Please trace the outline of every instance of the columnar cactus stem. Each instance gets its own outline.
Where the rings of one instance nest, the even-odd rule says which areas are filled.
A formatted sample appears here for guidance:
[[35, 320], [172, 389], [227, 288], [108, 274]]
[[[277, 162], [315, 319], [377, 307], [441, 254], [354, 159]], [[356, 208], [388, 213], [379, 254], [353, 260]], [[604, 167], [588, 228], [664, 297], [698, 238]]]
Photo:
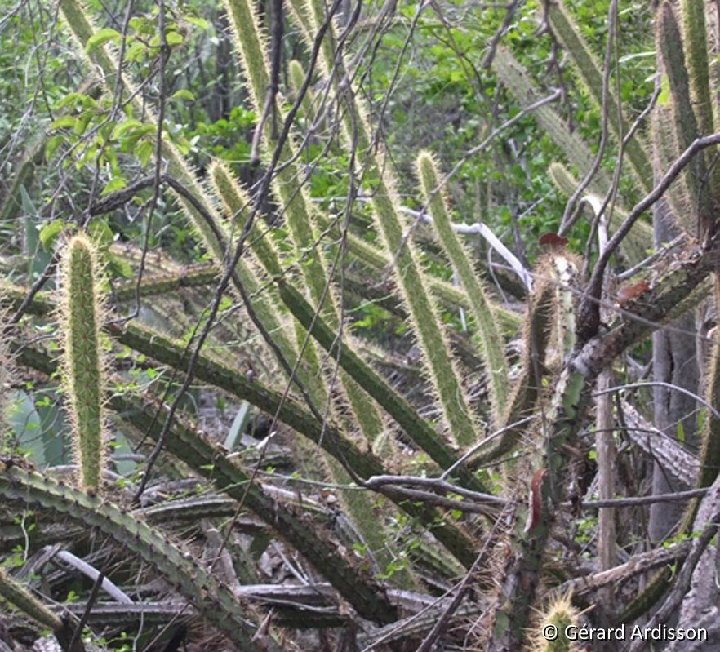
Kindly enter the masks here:
[[[548, 16], [553, 30], [569, 52], [583, 81], [586, 85], [590, 95], [598, 107], [602, 105], [603, 85], [601, 67], [581, 33], [579, 28], [561, 2], [548, 4]], [[645, 193], [652, 189], [652, 170], [650, 160], [644, 146], [636, 136], [627, 143], [625, 147], [630, 166]], [[618, 139], [623, 138], [628, 129], [621, 116], [619, 100], [611, 88], [607, 90], [607, 98], [609, 125]]]
[[15, 607], [37, 622], [55, 632], [59, 631], [63, 625], [61, 619], [51, 611], [41, 602], [26, 588], [10, 576], [5, 569], [0, 568], [0, 595]]
[[[62, 518], [81, 523], [88, 528], [94, 528], [110, 537], [123, 547], [135, 553], [162, 575], [193, 603], [200, 613], [220, 629], [243, 650], [256, 651], [260, 649], [274, 651], [278, 649], [268, 636], [261, 644], [250, 638], [257, 633], [257, 626], [247, 618], [248, 610], [231, 592], [228, 588], [202, 567], [195, 564], [189, 551], [180, 548], [136, 517], [95, 496], [91, 496], [41, 475], [18, 468], [13, 468], [0, 475], [0, 494], [5, 504], [19, 504], [25, 507], [36, 506], [54, 511]], [[36, 619], [54, 629], [54, 620], [35, 609], [31, 614], [28, 606], [17, 604]], [[15, 586], [16, 600], [22, 599]]]
[[[578, 611], [572, 606], [569, 596], [565, 596], [550, 603], [538, 620], [538, 629], [533, 628], [531, 649], [541, 652], [569, 652], [574, 649], [572, 641], [568, 636], [567, 627], [578, 624]], [[555, 638], [545, 636], [549, 626], [556, 634]]]
[[417, 159], [418, 175], [433, 219], [433, 223], [443, 247], [452, 261], [471, 303], [473, 316], [476, 322], [478, 338], [490, 382], [490, 389], [492, 412], [496, 421], [505, 408], [509, 389], [508, 369], [503, 350], [503, 342], [494, 317], [492, 304], [488, 299], [480, 279], [473, 269], [470, 259], [459, 239], [452, 229], [443, 192], [439, 187], [440, 182], [435, 163], [429, 153], [422, 152]]
[[[382, 147], [372, 147], [373, 140], [369, 123], [369, 111], [357, 97], [352, 85], [341, 91], [336, 77], [333, 81], [348, 110], [342, 111], [343, 137], [347, 146], [356, 147], [362, 156], [368, 157], [366, 180], [373, 185], [372, 201], [373, 215], [387, 251], [394, 259], [393, 271], [398, 282], [398, 290], [409, 310], [410, 322], [424, 353], [423, 360], [447, 424], [449, 436], [462, 446], [471, 445], [476, 439], [478, 429], [458, 379], [460, 374], [452, 358], [436, 304], [430, 296], [427, 279], [419, 263], [415, 244], [404, 232], [396, 181]], [[320, 60], [326, 76], [337, 66], [343, 68], [342, 59], [334, 56], [335, 48], [332, 47], [333, 31], [331, 25], [323, 42]], [[306, 12], [312, 22], [313, 31], [317, 32], [326, 21], [326, 6], [317, 0], [306, 0]]]
[[[677, 47], [681, 42], [680, 28], [672, 6], [668, 3], [664, 3], [659, 13], [657, 38], [658, 42], [658, 51], [662, 53], [662, 58], [668, 78], [672, 100], [675, 140], [678, 152], [685, 150], [700, 134], [697, 120], [690, 92], [689, 75], [682, 47]], [[694, 158], [684, 176], [690, 191], [693, 221], [692, 226], [697, 228], [699, 233], [707, 229], [712, 218], [712, 206], [711, 197], [704, 187], [707, 183], [708, 173], [705, 152], [699, 152]]]
[[103, 446], [104, 410], [103, 406], [104, 380], [99, 326], [103, 308], [101, 296], [98, 285], [98, 267], [94, 245], [85, 235], [75, 235], [67, 245], [62, 262], [61, 313], [60, 325], [64, 341], [64, 365], [65, 389], [73, 432], [73, 440], [76, 459], [80, 466], [80, 487], [89, 492], [97, 492], [101, 481]]

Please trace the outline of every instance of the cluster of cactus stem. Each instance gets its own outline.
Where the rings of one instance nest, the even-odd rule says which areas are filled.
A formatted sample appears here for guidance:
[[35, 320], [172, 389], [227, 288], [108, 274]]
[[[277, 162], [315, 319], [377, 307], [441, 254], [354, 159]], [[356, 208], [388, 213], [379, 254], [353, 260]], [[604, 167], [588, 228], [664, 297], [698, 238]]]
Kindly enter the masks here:
[[[537, 520], [517, 524], [521, 559], [535, 567], [526, 595], [518, 596], [509, 576], [500, 579], [495, 620], [502, 614], [515, 641], [523, 639], [537, 593], [567, 456], [565, 445], [577, 434], [590, 397], [585, 375], [561, 364], [574, 349], [576, 262], [560, 247], [548, 252], [538, 265], [523, 329], [524, 349], [519, 378], [512, 384], [504, 346], [504, 324], [517, 324], [517, 318], [496, 306], [453, 228], [440, 167], [429, 152], [419, 154], [416, 164], [424, 205], [442, 249], [457, 273], [462, 290], [434, 280], [420, 264], [420, 248], [407, 231], [394, 174], [381, 147], [373, 145], [369, 113], [333, 44], [334, 27], [322, 0], [290, 0], [291, 15], [310, 48], [321, 27], [328, 29], [319, 51], [319, 69], [341, 104], [343, 145], [356, 146], [381, 244], [372, 248], [352, 234], [346, 234], [347, 251], [320, 245], [321, 235], [338, 227], [310, 201], [297, 160], [298, 146], [292, 135], [281, 144], [270, 119], [264, 126], [260, 146], [266, 164], [278, 149], [272, 191], [283, 207], [289, 235], [282, 253], [248, 194], [226, 166], [214, 160], [208, 168], [210, 191], [201, 183], [178, 150], [167, 142], [160, 143], [170, 171], [197, 199], [197, 205], [178, 195], [178, 199], [220, 270], [224, 268], [227, 245], [240, 246], [237, 238], [250, 218], [255, 220], [251, 236], [244, 241], [250, 255], [241, 257], [231, 279], [238, 296], [249, 296], [257, 319], [311, 407], [320, 412], [330, 403], [329, 424], [321, 426], [305, 406], [204, 356], [199, 356], [194, 375], [274, 414], [323, 451], [325, 472], [338, 484], [349, 484], [351, 473], [363, 477], [387, 473], [386, 465], [372, 453], [390, 417], [441, 471], [457, 464], [460, 449], [470, 448], [486, 436], [468, 398], [440, 314], [447, 302], [464, 306], [472, 318], [473, 336], [488, 378], [491, 428], [502, 430], [503, 436], [480, 450], [469, 466], [491, 463], [509, 453], [524, 436], [531, 444], [531, 468], [544, 470]], [[65, 243], [62, 266], [60, 326], [64, 343], [63, 375], [83, 493], [16, 471], [14, 483], [0, 476], [0, 493], [9, 500], [30, 494], [38, 505], [73, 515], [125, 544], [180, 587], [185, 594], [203, 593], [202, 613], [249, 650], [252, 631], [229, 592], [171, 547], [164, 550], [154, 529], [95, 499], [102, 480], [105, 390], [101, 327], [104, 317], [94, 245], [82, 234]], [[391, 264], [402, 307], [422, 351], [423, 372], [442, 415], [439, 428], [427, 421], [360, 356], [342, 325], [341, 298], [333, 281], [345, 254], [379, 270]], [[378, 586], [341, 556], [309, 535], [307, 524], [270, 502], [258, 489], [244, 490], [248, 477], [191, 428], [178, 423], [168, 450], [249, 508], [303, 553], [361, 615], [381, 623], [396, 616]], [[673, 42], [682, 39], [670, 5], [664, 4], [658, 34], [675, 113], [699, 112], [694, 132], [711, 133], [713, 121], [702, 54], [708, 50], [693, 40], [700, 24], [697, 2], [683, 3], [687, 65]], [[261, 116], [271, 75], [266, 40], [251, 0], [225, 0], [234, 45], [246, 78], [252, 108]], [[552, 28], [571, 54], [591, 98], [600, 105], [603, 93], [600, 68], [565, 8], [553, 2], [548, 12]], [[474, 557], [472, 541], [462, 528], [439, 518], [437, 511], [398, 501], [383, 512], [402, 510], [433, 526], [436, 549], [469, 567]], [[397, 553], [379, 523], [377, 509], [366, 493], [349, 492], [342, 504], [383, 569]], [[570, 165], [582, 171], [592, 168], [593, 153], [548, 104], [533, 111], [538, 122], [563, 151]], [[177, 368], [183, 368], [182, 348], [176, 343], [132, 322], [112, 335], [135, 350]], [[528, 106], [541, 98], [521, 66], [505, 48], [498, 47], [493, 64], [495, 74]], [[83, 52], [96, 29], [79, 0], [59, 0], [60, 11]], [[702, 487], [714, 481], [720, 450], [717, 420], [708, 418], [704, 437]], [[652, 187], [652, 165], [644, 144], [635, 137], [626, 150], [632, 173], [644, 192]], [[299, 97], [306, 85], [301, 63], [290, 64], [291, 91], [304, 121], [317, 118], [312, 96]], [[638, 223], [624, 244], [624, 254], [633, 265], [643, 258], [650, 235], [648, 224]], [[144, 407], [117, 395], [109, 404], [157, 436]], [[653, 133], [655, 152], [681, 151], [695, 137], [677, 120], [672, 144]], [[578, 619], [567, 598], [552, 604], [544, 619], [561, 629]], [[108, 80], [115, 80], [117, 62], [110, 48], [100, 45], [89, 55]], [[557, 162], [550, 175], [563, 193], [570, 195], [577, 183], [569, 170]], [[712, 402], [720, 390], [720, 353], [715, 345], [707, 396]], [[610, 176], [601, 170], [587, 187], [588, 196], [605, 197], [611, 186]], [[618, 139], [627, 132], [611, 90], [608, 100], [611, 129]], [[703, 193], [691, 186], [687, 194], [697, 220], [708, 214]], [[54, 629], [35, 604], [16, 591], [16, 605]], [[484, 490], [479, 478], [460, 466], [455, 474], [466, 489]], [[154, 120], [125, 76], [117, 81], [139, 110]], [[330, 385], [334, 373], [322, 366], [323, 359], [338, 360], [339, 387]], [[418, 578], [410, 570], [393, 579], [405, 587], [417, 586]], [[280, 98], [275, 98], [274, 115], [282, 123], [288, 116]], [[569, 642], [561, 638], [538, 649], [569, 650]], [[544, 412], [545, 433], [527, 416]], [[287, 277], [287, 247], [293, 250], [293, 279]], [[340, 394], [344, 409], [336, 409], [329, 397]], [[628, 210], [618, 204], [613, 219], [622, 219]], [[689, 70], [690, 92], [678, 82]], [[42, 294], [31, 307], [42, 313]], [[10, 579], [0, 574], [0, 594]], [[697, 158], [698, 171], [706, 173], [702, 157]]]

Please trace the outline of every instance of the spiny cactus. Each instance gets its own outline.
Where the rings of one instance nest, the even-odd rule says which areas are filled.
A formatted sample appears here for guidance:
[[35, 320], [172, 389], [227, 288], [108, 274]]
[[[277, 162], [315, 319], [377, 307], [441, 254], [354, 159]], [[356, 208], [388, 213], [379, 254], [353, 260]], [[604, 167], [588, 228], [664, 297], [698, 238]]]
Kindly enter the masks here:
[[62, 620], [50, 610], [39, 600], [24, 586], [9, 575], [5, 569], [0, 567], [0, 595], [12, 605], [37, 622], [53, 631], [59, 631], [63, 625]]
[[[294, 101], [298, 97], [305, 80], [305, 72], [301, 63], [296, 60], [291, 60], [288, 65], [288, 72], [291, 94], [290, 99]], [[302, 101], [299, 110], [299, 117], [310, 121], [314, 116], [312, 92], [308, 91]]]
[[[544, 131], [563, 152], [570, 163], [583, 173], [592, 168], [594, 156], [590, 148], [577, 133], [573, 133], [557, 111], [547, 103], [536, 108], [532, 114]], [[500, 45], [493, 60], [493, 71], [524, 108], [542, 100], [542, 93], [534, 84], [528, 72], [506, 47]], [[588, 189], [604, 196], [610, 188], [610, 178], [601, 168]]]
[[560, 598], [554, 599], [538, 617], [536, 626], [531, 629], [530, 644], [530, 649], [536, 652], [570, 652], [577, 649], [572, 639], [568, 636], [567, 627], [577, 626], [579, 621], [579, 613], [572, 605], [570, 595]]
[[[666, 158], [674, 157], [696, 137], [714, 132], [712, 107], [709, 98], [716, 95], [716, 90], [710, 88], [704, 15], [704, 3], [693, 0], [685, 0], [681, 3], [682, 21], [682, 36], [673, 4], [666, 2], [659, 8], [656, 33], [657, 49], [667, 73], [671, 102], [669, 107], [661, 107], [655, 127], [656, 140], [668, 150], [667, 135], [661, 131], [670, 124], [667, 114], [670, 109], [675, 119], [668, 131], [675, 142], [675, 148]], [[720, 186], [717, 165], [708, 166], [707, 154], [700, 152], [682, 178], [689, 189], [689, 201], [674, 202], [675, 213], [672, 217], [687, 230], [703, 237], [714, 228], [716, 206], [720, 205]], [[706, 487], [712, 484], [720, 471], [720, 422], [709, 412], [705, 420], [701, 434], [701, 458], [697, 486]], [[647, 612], [666, 591], [671, 579], [671, 571], [663, 568], [648, 584], [623, 612], [620, 618], [624, 622], [630, 621]], [[706, 382], [705, 395], [709, 405], [716, 405], [720, 397], [720, 347], [717, 340], [713, 344]], [[680, 527], [681, 533], [688, 534], [694, 529], [699, 500], [692, 500], [687, 506]], [[713, 276], [713, 294], [716, 306], [720, 305], [720, 276], [715, 272]]]
[[84, 235], [76, 235], [67, 244], [63, 254], [62, 269], [60, 326], [64, 343], [64, 358], [63, 371], [67, 404], [73, 431], [73, 442], [76, 461], [80, 466], [80, 487], [89, 492], [97, 492], [100, 487], [103, 463], [104, 403], [105, 386], [100, 328], [104, 310], [95, 245]]
[[[442, 328], [437, 304], [429, 293], [427, 276], [419, 265], [417, 249], [412, 238], [406, 233], [400, 213], [400, 202], [397, 190], [397, 181], [391, 170], [391, 165], [381, 147], [372, 147], [368, 110], [352, 87], [340, 91], [338, 78], [330, 79], [346, 107], [342, 114], [342, 136], [347, 147], [354, 147], [356, 137], [361, 160], [367, 159], [366, 183], [373, 186], [372, 199], [373, 216], [384, 244], [384, 248], [393, 258], [393, 268], [400, 295], [408, 309], [411, 325], [418, 338], [418, 343], [424, 353], [423, 360], [430, 380], [449, 428], [448, 436], [460, 445], [465, 446], [475, 443], [479, 429], [475, 418], [468, 406], [464, 392], [458, 380], [461, 375], [450, 352], [446, 336]], [[345, 70], [340, 52], [334, 57], [334, 48], [330, 47], [334, 37], [333, 25], [329, 24], [319, 59], [326, 77], [335, 69], [338, 61], [340, 70]], [[306, 12], [316, 33], [325, 22], [326, 6], [316, 0], [306, 0]]]
[[163, 536], [135, 517], [128, 514], [111, 504], [35, 473], [15, 468], [0, 475], [0, 493], [6, 504], [38, 505], [92, 528], [96, 528], [139, 556], [179, 589], [209, 621], [213, 622], [244, 649], [256, 650], [260, 647], [249, 638], [255, 633], [256, 627], [246, 619], [246, 610], [225, 585], [219, 582], [203, 568], [195, 565], [189, 552], [180, 549]]
[[[354, 95], [358, 88], [345, 78], [344, 63], [334, 44], [332, 25], [320, 48], [321, 67], [327, 77], [336, 69], [339, 77], [327, 84], [345, 104], [339, 112], [348, 146], [353, 129], [366, 170], [367, 189], [372, 191], [372, 209], [383, 240], [378, 252], [352, 235], [347, 238], [348, 248], [377, 269], [391, 263], [411, 326], [419, 337], [427, 372], [449, 427], [448, 436], [464, 446], [476, 440], [476, 421], [457, 379], [458, 369], [449, 351], [437, 304], [440, 295], [474, 310], [492, 382], [491, 392], [498, 421], [509, 427], [501, 444], [509, 451], [522, 430], [515, 422], [537, 409], [544, 397], [540, 388], [551, 372], [548, 352], [555, 351], [563, 360], [574, 346], [574, 304], [568, 287], [574, 273], [572, 260], [561, 251], [549, 257], [537, 272], [551, 280], [538, 282], [525, 337], [527, 343], [523, 371], [513, 394], [508, 391], [501, 336], [486, 314], [494, 309], [476, 279], [468, 258], [452, 232], [431, 157], [420, 157], [419, 170], [428, 204], [445, 253], [453, 262], [469, 296], [430, 279], [419, 263], [419, 247], [407, 233], [396, 188], [397, 184], [384, 153], [371, 142], [367, 108]], [[279, 170], [273, 189], [289, 225], [295, 253], [308, 263], [299, 269], [303, 292], [291, 287], [287, 276], [256, 297], [262, 276], [278, 277], [285, 272], [270, 240], [255, 226], [249, 246], [265, 271], [243, 261], [237, 272], [257, 301], [280, 297], [298, 321], [299, 345], [291, 341], [286, 323], [277, 317], [271, 301], [257, 313], [267, 329], [282, 338], [281, 350], [295, 363], [308, 330], [331, 355], [342, 342], [339, 300], [334, 294], [331, 255], [338, 248], [318, 246], [329, 220], [313, 207], [298, 181], [301, 176], [294, 160], [296, 146], [290, 138], [276, 154]], [[346, 344], [337, 355], [345, 373], [342, 383], [355, 413], [352, 417], [338, 410], [345, 423], [358, 424], [369, 441], [383, 428], [377, 403], [403, 427], [420, 448], [446, 469], [458, 459], [445, 440]], [[560, 464], [568, 460], [564, 446], [578, 432], [593, 375], [568, 366], [558, 374], [549, 410], [545, 409], [546, 510], [558, 506], [563, 488]], [[331, 552], [310, 549], [302, 523], [279, 510], [273, 525], [318, 567], [345, 598], [365, 616], [380, 620], [392, 618], [379, 590], [362, 582], [351, 567], [326, 561]], [[248, 0], [227, 0], [227, 6], [248, 76], [248, 92], [259, 115], [266, 101], [270, 76], [266, 41], [253, 6]], [[373, 456], [361, 453], [331, 420], [316, 419], [290, 401], [286, 413], [302, 421], [302, 428], [359, 475], [383, 469]], [[517, 630], [525, 629], [536, 591], [554, 515], [546, 512], [541, 527], [520, 544], [519, 574], [528, 593], [519, 597], [510, 625]], [[215, 451], [191, 432], [170, 443], [170, 451], [191, 463], [203, 456], [203, 472], [231, 495], [244, 496], [245, 475], [221, 456], [213, 468]], [[595, 99], [599, 96], [598, 67], [563, 9], [549, 9], [557, 30], [567, 43]], [[536, 110], [540, 122], [565, 149], [569, 161], [584, 173], [595, 157], [547, 105]], [[249, 204], [236, 181], [218, 164], [209, 168], [214, 190], [231, 216], [238, 218]], [[217, 216], [214, 203], [174, 148], [163, 144], [172, 171], [184, 181], [213, 218]], [[327, 7], [319, 0], [294, 0], [292, 5], [303, 35], [308, 41], [323, 22]], [[498, 73], [525, 102], [536, 100], [521, 71], [499, 47], [496, 59]], [[334, 396], [325, 387], [318, 356], [311, 347], [305, 368], [300, 369], [318, 404]], [[205, 227], [197, 208], [183, 202], [219, 264], [225, 251], [217, 235]], [[258, 401], [275, 406], [279, 398], [237, 381], [237, 374], [213, 371], [216, 384], [220, 374], [236, 394], [258, 392]], [[60, 0], [67, 18], [80, 11], [74, 29], [84, 47], [93, 31], [76, 0]], [[176, 347], [156, 341], [154, 351], [145, 340], [134, 347], [180, 368]], [[643, 149], [634, 140], [628, 147], [629, 159], [645, 190], [649, 181]], [[460, 560], [468, 558], [467, 542], [446, 526], [444, 543]], [[264, 158], [277, 147], [277, 135], [269, 119], [263, 129]], [[595, 198], [605, 194], [611, 183], [601, 170], [590, 189]], [[261, 494], [248, 492], [248, 505], [262, 514], [271, 508]], [[359, 504], [359, 521], [366, 531], [374, 525], [371, 511]], [[100, 67], [106, 72], [116, 64], [105, 48], [98, 48]], [[626, 131], [611, 97], [611, 117], [618, 137]], [[478, 483], [465, 469], [456, 471], [463, 484]], [[196, 370], [198, 376], [208, 369], [201, 355]], [[125, 342], [138, 334], [130, 329], [118, 337]], [[293, 66], [294, 86], [299, 87], [301, 70]], [[277, 117], [284, 117], [281, 101], [272, 107]], [[556, 616], [567, 620], [568, 609], [557, 608]], [[339, 466], [334, 474], [346, 483]]]
[[[602, 106], [603, 86], [601, 68], [581, 33], [579, 26], [575, 23], [562, 2], [553, 2], [548, 5], [548, 15], [552, 28], [569, 52], [583, 81], [588, 89], [590, 96], [598, 106]], [[649, 192], [652, 188], [652, 168], [645, 147], [636, 134], [625, 146], [628, 160], [631, 168], [644, 192]], [[622, 120], [619, 101], [611, 87], [606, 90], [609, 124], [617, 139], [624, 138], [628, 131], [628, 127]]]
[[[699, 126], [694, 111], [690, 91], [689, 76], [682, 48], [677, 46], [681, 41], [680, 28], [672, 6], [668, 3], [663, 3], [658, 20], [658, 49], [661, 53], [669, 83], [674, 119], [674, 133], [678, 153], [684, 151], [699, 135]], [[705, 186], [708, 175], [704, 152], [699, 152], [683, 175], [689, 189], [692, 209], [691, 220], [693, 226], [698, 225], [702, 220], [706, 222], [711, 219], [711, 195], [706, 191]]]
[[457, 272], [470, 301], [473, 316], [477, 323], [477, 341], [482, 352], [490, 381], [490, 390], [493, 418], [497, 423], [498, 415], [503, 413], [506, 404], [509, 387], [508, 370], [503, 348], [503, 342], [494, 317], [493, 307], [478, 275], [473, 268], [468, 255], [452, 228], [447, 210], [444, 189], [440, 187], [440, 181], [435, 161], [429, 153], [423, 152], [417, 157], [417, 168], [422, 188], [434, 225], [444, 249], [448, 254]]

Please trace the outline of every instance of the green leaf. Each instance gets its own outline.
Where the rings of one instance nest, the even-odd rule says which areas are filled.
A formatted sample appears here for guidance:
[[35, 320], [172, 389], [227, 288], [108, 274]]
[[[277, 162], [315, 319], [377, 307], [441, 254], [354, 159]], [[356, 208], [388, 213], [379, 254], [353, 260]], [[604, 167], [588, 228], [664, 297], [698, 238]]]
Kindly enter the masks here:
[[66, 139], [60, 135], [56, 135], [49, 138], [46, 145], [46, 157], [48, 161], [52, 160], [57, 149]]
[[136, 147], [135, 153], [139, 160], [142, 165], [146, 167], [150, 161], [154, 151], [154, 147], [152, 142], [148, 141], [143, 141]]
[[186, 89], [180, 89], [173, 94], [170, 99], [185, 99], [190, 101], [195, 100], [195, 96], [190, 90]]
[[51, 123], [50, 128], [54, 130], [66, 128], [75, 128], [77, 122], [77, 118], [70, 116], [64, 116], [55, 120]]
[[185, 16], [184, 19], [188, 22], [204, 30], [210, 30], [210, 23], [206, 20], [202, 18], [198, 17], [189, 16]]
[[121, 176], [116, 176], [107, 183], [102, 191], [101, 195], [106, 195], [126, 187], [128, 182]]
[[134, 274], [132, 267], [128, 261], [122, 257], [109, 253], [108, 258], [109, 262], [108, 264], [110, 269], [114, 276], [125, 278], [132, 278]]
[[152, 34], [154, 30], [154, 23], [147, 18], [143, 16], [137, 16], [130, 19], [129, 24], [130, 28], [134, 30], [135, 32], [143, 34]]
[[125, 55], [125, 59], [132, 62], [141, 61], [148, 49], [146, 45], [140, 41], [134, 41], [128, 48]]
[[101, 246], [106, 246], [111, 244], [113, 240], [113, 232], [106, 220], [92, 221], [88, 227], [88, 231], [93, 240]]
[[143, 126], [142, 122], [136, 119], [128, 119], [117, 125], [113, 130], [111, 137], [114, 140], [118, 140], [129, 131], [137, 129]]
[[176, 46], [181, 44], [184, 42], [184, 38], [181, 34], [177, 32], [171, 31], [166, 34], [166, 41], [169, 46]]
[[95, 33], [88, 39], [86, 47], [86, 52], [89, 53], [95, 49], [110, 41], [119, 40], [121, 35], [115, 30], [111, 28], [102, 28]]
[[51, 251], [55, 242], [64, 229], [65, 225], [64, 221], [60, 219], [56, 219], [43, 225], [39, 233], [39, 238], [43, 248], [47, 251]]
[[190, 151], [190, 144], [186, 139], [181, 136], [176, 136], [173, 140], [175, 145], [180, 153], [184, 156], [188, 155]]

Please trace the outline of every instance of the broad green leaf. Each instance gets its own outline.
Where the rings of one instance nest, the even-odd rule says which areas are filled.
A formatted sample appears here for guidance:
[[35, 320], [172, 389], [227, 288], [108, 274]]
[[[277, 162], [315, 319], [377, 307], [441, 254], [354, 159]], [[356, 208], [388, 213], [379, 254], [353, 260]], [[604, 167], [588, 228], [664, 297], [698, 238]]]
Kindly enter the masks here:
[[154, 152], [154, 146], [152, 142], [146, 140], [140, 143], [136, 148], [135, 153], [139, 160], [142, 165], [145, 166], [149, 163]]
[[128, 119], [117, 125], [113, 130], [111, 137], [112, 139], [117, 140], [121, 139], [124, 134], [129, 131], [134, 130], [143, 126], [143, 123], [136, 119]]
[[111, 181], [106, 184], [101, 194], [106, 195], [126, 187], [128, 182], [121, 176], [115, 176]]
[[181, 44], [184, 42], [184, 38], [181, 33], [176, 32], [172, 31], [166, 34], [166, 41], [169, 46], [176, 46]]
[[185, 16], [184, 19], [188, 22], [204, 30], [210, 30], [210, 23], [206, 20], [202, 18], [198, 17], [189, 16]]
[[63, 116], [51, 122], [50, 129], [56, 130], [66, 128], [75, 128], [78, 121], [76, 117], [70, 116]]
[[170, 99], [185, 99], [190, 101], [195, 100], [195, 96], [190, 90], [186, 89], [180, 89], [173, 94]]
[[139, 61], [143, 58], [148, 48], [145, 44], [139, 41], [134, 41], [128, 48], [125, 55], [126, 60], [134, 62]]
[[43, 225], [39, 233], [39, 238], [43, 248], [47, 251], [51, 251], [57, 238], [62, 232], [65, 226], [65, 222], [59, 218]]
[[99, 30], [88, 39], [86, 47], [86, 52], [89, 53], [95, 49], [110, 41], [119, 40], [121, 36], [119, 32], [111, 28], [103, 28]]

